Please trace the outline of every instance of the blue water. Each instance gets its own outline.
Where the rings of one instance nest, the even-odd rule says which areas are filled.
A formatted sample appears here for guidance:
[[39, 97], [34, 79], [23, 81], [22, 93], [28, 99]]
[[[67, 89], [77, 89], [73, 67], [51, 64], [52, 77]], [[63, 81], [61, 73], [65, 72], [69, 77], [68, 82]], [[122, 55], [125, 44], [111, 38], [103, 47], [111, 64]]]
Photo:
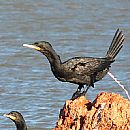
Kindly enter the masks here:
[[[0, 1], [0, 73], [1, 71], [0, 82], [0, 130], [14, 130], [14, 123], [2, 116], [5, 113], [16, 110], [22, 113], [30, 130], [37, 129], [37, 130], [54, 128], [56, 121], [57, 121], [59, 112], [63, 105], [66, 99], [70, 99], [72, 95], [76, 90], [78, 86], [68, 83], [63, 83], [54, 78], [47, 59], [41, 54], [33, 50], [23, 47], [22, 44], [28, 42], [33, 42], [39, 40], [49, 41], [60, 56], [63, 61], [75, 56], [88, 56], [103, 57], [105, 54], [110, 44], [114, 34], [117, 28], [122, 29], [126, 38], [124, 46], [119, 55], [117, 56], [116, 61], [112, 66], [111, 71], [130, 93], [130, 59], [129, 61], [130, 53], [130, 43], [129, 45], [130, 37], [130, 2], [125, 0], [124, 1], [118, 0], [113, 1], [109, 0], [100, 1], [96, 0], [91, 1], [91, 0], [86, 1], [82, 0], [69, 0], [71, 1], [59, 0], [39, 0], [11, 0], [7, 1]], [[87, 99], [93, 101], [97, 94], [103, 91], [117, 93], [127, 98], [124, 91], [107, 75], [102, 81], [95, 83], [95, 89], [91, 88], [86, 95]]]

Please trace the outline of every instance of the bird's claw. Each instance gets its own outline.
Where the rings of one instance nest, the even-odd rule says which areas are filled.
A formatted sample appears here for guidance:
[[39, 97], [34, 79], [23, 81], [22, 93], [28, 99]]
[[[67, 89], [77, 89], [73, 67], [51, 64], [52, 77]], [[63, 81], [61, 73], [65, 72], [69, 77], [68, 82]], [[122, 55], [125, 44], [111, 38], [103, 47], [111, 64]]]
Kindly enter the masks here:
[[82, 92], [77, 90], [72, 96], [71, 100], [72, 98], [72, 100], [76, 99], [81, 96], [85, 96], [86, 92], [87, 91], [84, 91], [81, 93]]
[[74, 94], [73, 94], [71, 99], [73, 100], [79, 97], [81, 93], [81, 92], [77, 90]]

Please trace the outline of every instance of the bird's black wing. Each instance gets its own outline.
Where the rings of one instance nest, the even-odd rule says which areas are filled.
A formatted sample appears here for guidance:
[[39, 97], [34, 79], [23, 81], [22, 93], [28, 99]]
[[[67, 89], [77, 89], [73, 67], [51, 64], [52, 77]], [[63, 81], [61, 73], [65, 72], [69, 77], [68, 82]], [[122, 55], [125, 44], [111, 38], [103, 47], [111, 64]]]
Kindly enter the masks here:
[[111, 62], [112, 61], [110, 61], [105, 58], [95, 58], [87, 57], [89, 58], [85, 57], [80, 58], [82, 57], [76, 57], [74, 58], [73, 58], [69, 60], [64, 63], [71, 72], [72, 70], [75, 74], [82, 75], [92, 75], [96, 72], [102, 71], [103, 70], [108, 67], [109, 67], [109, 66]]

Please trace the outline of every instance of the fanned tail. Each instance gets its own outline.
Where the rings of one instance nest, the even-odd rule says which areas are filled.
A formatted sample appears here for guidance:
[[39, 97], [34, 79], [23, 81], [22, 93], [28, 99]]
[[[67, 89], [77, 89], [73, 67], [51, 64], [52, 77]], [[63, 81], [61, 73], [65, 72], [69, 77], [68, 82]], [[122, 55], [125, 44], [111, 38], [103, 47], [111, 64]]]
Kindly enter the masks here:
[[125, 38], [123, 32], [122, 34], [122, 30], [121, 32], [118, 28], [114, 36], [111, 44], [107, 52], [106, 57], [107, 59], [114, 60], [117, 55], [123, 46], [123, 43]]

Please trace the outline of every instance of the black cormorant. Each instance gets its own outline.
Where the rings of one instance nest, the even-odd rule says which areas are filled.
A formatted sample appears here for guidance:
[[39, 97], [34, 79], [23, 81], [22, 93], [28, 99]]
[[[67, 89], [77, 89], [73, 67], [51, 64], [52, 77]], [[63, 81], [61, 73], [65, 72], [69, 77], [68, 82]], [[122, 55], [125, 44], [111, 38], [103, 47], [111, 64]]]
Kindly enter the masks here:
[[10, 118], [15, 124], [17, 128], [17, 130], [27, 130], [27, 127], [24, 119], [22, 115], [20, 115], [22, 114], [16, 111], [11, 111], [10, 113], [6, 114], [4, 114], [4, 116]]
[[60, 56], [56, 54], [55, 50], [54, 50], [49, 42], [43, 41], [38, 41], [32, 44], [23, 44], [23, 46], [27, 47], [32, 48], [40, 52], [44, 55], [46, 56], [49, 61], [51, 68], [52, 71], [55, 77], [59, 80], [64, 82], [68, 82], [76, 84], [80, 85], [79, 86], [77, 90], [74, 94], [73, 96], [75, 96], [77, 94], [81, 94], [81, 89], [86, 85], [88, 86], [86, 90], [82, 91], [85, 92], [86, 93], [88, 89], [90, 86], [94, 87], [94, 83], [100, 80], [106, 75], [109, 70], [111, 63], [113, 63], [115, 60], [116, 55], [117, 55], [123, 46], [124, 38], [125, 40], [123, 33], [118, 28], [117, 30], [112, 41], [110, 46], [106, 54], [103, 58], [87, 57], [75, 57], [68, 60], [64, 62], [61, 61]]

